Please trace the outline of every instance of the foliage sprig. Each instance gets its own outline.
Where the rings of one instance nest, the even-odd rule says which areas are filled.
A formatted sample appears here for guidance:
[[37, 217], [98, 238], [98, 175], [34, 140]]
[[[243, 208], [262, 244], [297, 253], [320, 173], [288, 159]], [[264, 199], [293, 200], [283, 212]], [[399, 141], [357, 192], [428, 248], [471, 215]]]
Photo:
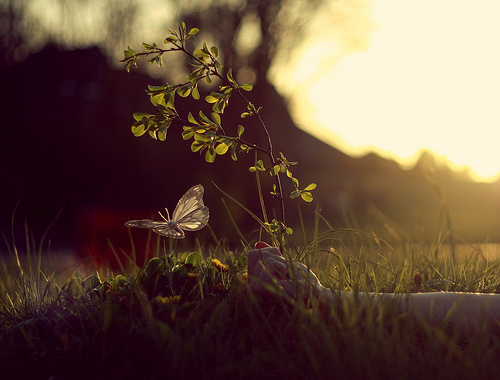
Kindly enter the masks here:
[[[185, 82], [176, 84], [167, 84], [160, 86], [148, 86], [146, 92], [150, 97], [150, 101], [157, 109], [157, 114], [133, 113], [135, 121], [132, 126], [132, 133], [138, 137], [148, 133], [152, 138], [163, 141], [166, 139], [168, 129], [175, 122], [179, 122], [183, 125], [182, 136], [184, 140], [192, 140], [191, 151], [203, 154], [206, 161], [212, 164], [218, 155], [230, 154], [231, 158], [236, 161], [239, 153], [254, 151], [267, 157], [268, 165], [256, 155], [254, 166], [248, 168], [252, 172], [268, 172], [274, 179], [273, 189], [270, 193], [279, 203], [280, 210], [279, 219], [268, 224], [266, 214], [262, 225], [271, 235], [278, 237], [277, 242], [283, 243], [283, 233], [291, 233], [291, 229], [286, 227], [285, 209], [284, 202], [286, 198], [300, 198], [309, 203], [313, 200], [312, 190], [317, 186], [313, 183], [302, 189], [290, 169], [296, 162], [288, 161], [284, 154], [275, 155], [269, 131], [261, 116], [262, 107], [256, 107], [244, 94], [253, 90], [252, 84], [239, 84], [235, 79], [231, 67], [223, 74], [223, 66], [219, 60], [219, 49], [215, 46], [209, 47], [205, 41], [200, 48], [192, 50], [187, 47], [188, 40], [196, 41], [196, 36], [199, 32], [198, 28], [188, 29], [182, 21], [177, 31], [168, 31], [169, 36], [163, 41], [169, 48], [160, 48], [156, 43], [150, 44], [143, 43], [144, 52], [136, 52], [129, 46], [124, 52], [124, 59], [120, 61], [125, 64], [127, 71], [136, 66], [139, 59], [145, 56], [150, 64], [163, 65], [162, 57], [165, 53], [182, 52], [193, 69], [185, 78]], [[267, 140], [267, 146], [263, 147], [242, 139], [246, 128], [240, 124], [236, 126], [235, 134], [229, 135], [222, 126], [222, 116], [233, 95], [239, 96], [246, 103], [246, 110], [240, 114], [242, 119], [256, 118]], [[200, 110], [196, 116], [189, 112], [186, 118], [180, 116], [174, 104], [176, 95], [182, 98], [191, 97], [196, 100], [202, 99], [199, 88], [200, 81], [205, 81], [209, 85], [214, 84], [214, 77], [220, 85], [204, 97], [205, 102], [212, 105], [210, 116]], [[282, 174], [290, 179], [294, 190], [284, 194], [281, 178]]]

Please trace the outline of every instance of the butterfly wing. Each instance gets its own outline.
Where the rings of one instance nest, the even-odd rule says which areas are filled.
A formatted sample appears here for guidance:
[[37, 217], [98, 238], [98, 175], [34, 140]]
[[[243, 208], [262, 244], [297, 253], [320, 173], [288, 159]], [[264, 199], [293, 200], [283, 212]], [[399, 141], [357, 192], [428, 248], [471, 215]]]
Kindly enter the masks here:
[[185, 237], [184, 233], [177, 225], [177, 224], [170, 221], [155, 221], [148, 219], [141, 220], [132, 220], [125, 223], [125, 226], [130, 227], [146, 228], [151, 229], [156, 233], [162, 236], [168, 237], [172, 237], [177, 239], [181, 239]]
[[171, 237], [177, 239], [181, 239], [185, 237], [184, 233], [177, 225], [172, 222], [167, 222], [169, 223], [164, 223], [164, 225], [153, 228], [153, 231], [159, 235], [167, 237]]
[[132, 220], [125, 223], [125, 226], [130, 227], [146, 228], [153, 229], [163, 224], [168, 224], [165, 222], [154, 221], [150, 219], [143, 219], [141, 220]]
[[154, 221], [150, 219], [144, 219], [142, 220], [132, 220], [125, 223], [125, 226], [130, 227], [146, 228], [151, 229], [156, 233], [162, 236], [168, 237], [172, 237], [177, 239], [181, 239], [185, 237], [184, 233], [176, 224], [171, 221]]
[[204, 227], [207, 223], [209, 219], [209, 211], [208, 207], [204, 205], [203, 200], [204, 189], [202, 185], [195, 185], [188, 190], [182, 197], [177, 204], [172, 216], [172, 222], [176, 224], [179, 229], [190, 231], [195, 231]]
[[135, 227], [152, 229], [156, 233], [162, 236], [180, 239], [186, 237], [183, 230], [192, 231], [199, 230], [205, 226], [209, 218], [209, 209], [204, 205], [203, 200], [204, 189], [202, 185], [196, 185], [189, 189], [182, 197], [179, 201], [172, 215], [172, 219], [169, 220], [168, 210], [166, 208], [167, 218], [160, 214], [165, 221], [154, 221], [150, 219], [136, 220], [127, 221], [124, 226], [131, 227]]

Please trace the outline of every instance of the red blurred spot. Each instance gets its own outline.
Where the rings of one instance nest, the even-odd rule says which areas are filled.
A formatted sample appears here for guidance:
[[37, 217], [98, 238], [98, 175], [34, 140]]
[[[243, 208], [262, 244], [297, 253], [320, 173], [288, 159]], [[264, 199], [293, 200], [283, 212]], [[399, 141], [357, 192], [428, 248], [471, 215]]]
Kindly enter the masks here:
[[77, 216], [77, 234], [78, 242], [77, 253], [85, 259], [88, 266], [96, 268], [104, 268], [108, 267], [114, 270], [120, 270], [120, 261], [125, 268], [135, 264], [142, 266], [155, 254], [158, 240], [157, 235], [145, 229], [130, 229], [124, 225], [128, 221], [134, 219], [145, 219], [152, 218], [151, 210], [129, 209], [115, 209], [98, 206], [81, 209]]

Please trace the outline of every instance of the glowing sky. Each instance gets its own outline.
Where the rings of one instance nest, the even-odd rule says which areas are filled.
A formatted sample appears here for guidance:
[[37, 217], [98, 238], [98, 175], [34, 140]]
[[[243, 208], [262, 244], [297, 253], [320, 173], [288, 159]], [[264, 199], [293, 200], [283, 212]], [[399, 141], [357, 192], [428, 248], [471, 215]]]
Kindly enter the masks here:
[[[405, 165], [412, 165], [422, 149], [428, 149], [457, 166], [470, 166], [475, 173], [484, 179], [493, 180], [500, 177], [500, 89], [500, 0], [326, 0], [331, 8], [319, 12], [317, 19], [310, 23], [309, 37], [300, 36], [292, 51], [292, 58], [275, 64], [269, 78], [290, 101], [290, 111], [299, 126], [350, 155], [359, 156], [372, 151]], [[67, 34], [66, 43], [69, 47], [83, 43], [97, 43], [105, 38], [95, 26], [103, 22], [104, 12], [98, 0], [66, 3], [78, 17], [78, 22], [61, 22], [61, 3], [48, 0], [32, 2], [31, 16], [43, 18], [46, 29], [55, 35]], [[166, 23], [165, 16], [174, 14], [166, 2], [161, 0], [141, 1], [134, 29], [135, 35], [143, 41], [154, 30], [164, 30], [160, 26]], [[114, 41], [121, 55], [122, 46], [135, 43]], [[70, 26], [74, 29], [73, 35], [67, 31]]]
[[366, 26], [367, 46], [350, 51], [328, 36], [306, 43], [300, 50], [301, 58], [293, 67], [293, 74], [277, 82], [278, 87], [291, 99], [291, 108], [295, 119], [302, 128], [320, 137], [349, 154], [362, 155], [373, 151], [404, 164], [411, 164], [421, 149], [426, 148], [446, 158], [456, 166], [470, 166], [477, 175], [492, 181], [500, 172], [500, 46], [500, 0], [376, 0], [372, 3], [371, 16], [376, 26], [373, 30], [358, 19], [358, 29]]

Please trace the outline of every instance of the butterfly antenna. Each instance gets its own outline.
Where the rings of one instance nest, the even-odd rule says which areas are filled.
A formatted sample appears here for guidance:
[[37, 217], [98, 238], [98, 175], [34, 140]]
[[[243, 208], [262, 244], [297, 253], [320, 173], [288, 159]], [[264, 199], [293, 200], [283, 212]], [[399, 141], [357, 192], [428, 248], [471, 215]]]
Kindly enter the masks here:
[[166, 221], [168, 222], [170, 219], [169, 212], [167, 208], [165, 208], [166, 213], [167, 217], [165, 217], [159, 210], [158, 212], [161, 217]]

